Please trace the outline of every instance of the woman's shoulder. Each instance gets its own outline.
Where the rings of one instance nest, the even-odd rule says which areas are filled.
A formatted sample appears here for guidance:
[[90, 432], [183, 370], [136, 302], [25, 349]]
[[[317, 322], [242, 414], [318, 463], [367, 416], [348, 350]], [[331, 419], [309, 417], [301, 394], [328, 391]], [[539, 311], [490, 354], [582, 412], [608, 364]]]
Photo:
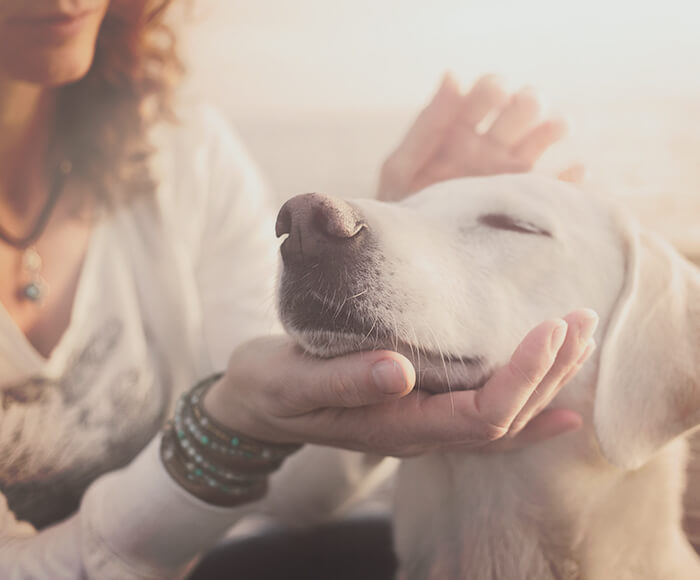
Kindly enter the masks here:
[[[175, 121], [160, 124], [154, 128], [152, 140], [156, 151], [156, 171], [167, 171], [166, 175], [160, 176], [166, 180], [174, 175], [181, 179], [189, 176], [197, 179], [204, 185], [208, 184], [207, 177], [217, 172], [227, 173], [231, 179], [238, 173], [245, 174], [258, 171], [248, 152], [235, 132], [231, 123], [218, 109], [205, 103], [188, 103], [178, 106]], [[158, 162], [169, 167], [158, 167]]]
[[155, 147], [154, 172], [159, 184], [157, 198], [161, 214], [183, 234], [185, 228], [196, 238], [200, 236], [203, 229], [222, 219], [230, 219], [245, 213], [254, 214], [256, 209], [268, 208], [270, 204], [268, 189], [258, 169], [227, 118], [213, 106], [199, 103], [183, 105], [178, 109], [176, 121], [155, 128], [152, 140]]

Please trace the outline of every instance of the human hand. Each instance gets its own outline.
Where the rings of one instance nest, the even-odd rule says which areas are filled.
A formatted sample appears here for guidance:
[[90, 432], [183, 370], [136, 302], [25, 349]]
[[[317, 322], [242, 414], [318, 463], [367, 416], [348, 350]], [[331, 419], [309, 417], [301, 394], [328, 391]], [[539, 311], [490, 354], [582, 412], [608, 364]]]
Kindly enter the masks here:
[[[509, 96], [493, 75], [482, 76], [469, 91], [462, 93], [454, 78], [447, 74], [432, 100], [419, 115], [399, 146], [388, 158], [382, 167], [378, 192], [378, 200], [395, 201], [437, 182], [460, 177], [525, 172], [530, 171], [536, 162], [549, 147], [564, 137], [567, 131], [566, 123], [560, 119], [538, 120], [540, 106], [536, 96], [529, 88]], [[567, 181], [582, 181], [584, 174], [583, 165], [576, 164], [561, 172], [558, 177]], [[494, 119], [483, 132], [480, 124], [487, 118], [495, 115]]]
[[532, 444], [579, 427], [582, 419], [574, 412], [562, 409], [546, 411], [531, 421], [552, 399], [592, 352], [594, 346], [590, 339], [598, 319], [592, 311], [583, 310], [570, 313], [562, 320], [546, 321], [534, 328], [519, 345], [509, 363], [497, 371], [480, 390], [429, 395], [414, 388], [416, 376], [412, 364], [400, 354], [389, 351], [368, 351], [331, 359], [316, 359], [304, 354], [288, 337], [265, 337], [243, 344], [232, 354], [226, 374], [207, 394], [203, 405], [216, 421], [251, 437], [274, 443], [306, 442], [395, 456], [410, 456], [441, 448], [456, 446], [498, 451]]

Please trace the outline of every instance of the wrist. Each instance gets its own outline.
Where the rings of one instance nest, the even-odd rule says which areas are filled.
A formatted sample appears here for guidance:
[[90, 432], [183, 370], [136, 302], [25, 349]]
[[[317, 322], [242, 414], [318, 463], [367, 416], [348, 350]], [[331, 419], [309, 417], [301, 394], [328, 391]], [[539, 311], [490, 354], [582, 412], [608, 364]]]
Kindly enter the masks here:
[[223, 374], [203, 392], [200, 406], [207, 416], [224, 429], [232, 430], [249, 438], [255, 439], [261, 443], [273, 445], [297, 444], [299, 442], [286, 437], [273, 427], [269, 417], [259, 413], [256, 414], [246, 402], [244, 396], [232, 388], [229, 377]]
[[221, 506], [234, 506], [261, 498], [267, 490], [267, 477], [280, 466], [287, 456], [299, 449], [300, 445], [278, 445], [265, 443], [248, 437], [220, 423], [206, 412], [203, 404], [208, 391], [220, 380], [220, 376], [215, 375], [200, 382], [178, 401], [173, 421], [164, 430], [161, 448], [161, 457], [166, 469], [176, 482], [203, 501]]
[[235, 400], [226, 376], [222, 375], [203, 393], [200, 403], [201, 410], [216, 424], [225, 429], [248, 435], [252, 437], [259, 437], [259, 428], [261, 421], [254, 418], [246, 405], [240, 400]]
[[230, 428], [240, 428], [239, 422], [234, 419], [232, 410], [239, 410], [229, 401], [228, 392], [225, 383], [225, 375], [221, 375], [204, 394], [201, 403], [203, 410], [212, 418], [219, 423]]

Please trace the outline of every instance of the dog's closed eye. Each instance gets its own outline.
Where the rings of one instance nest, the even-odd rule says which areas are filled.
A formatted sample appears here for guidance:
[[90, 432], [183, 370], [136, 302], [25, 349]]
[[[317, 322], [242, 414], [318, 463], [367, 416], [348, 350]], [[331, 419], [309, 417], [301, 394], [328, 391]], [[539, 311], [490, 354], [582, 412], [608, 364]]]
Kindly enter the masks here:
[[493, 214], [484, 214], [480, 216], [477, 221], [481, 224], [492, 228], [517, 232], [527, 234], [544, 235], [542, 236], [552, 237], [552, 233], [530, 222], [523, 220], [504, 214], [495, 213]]

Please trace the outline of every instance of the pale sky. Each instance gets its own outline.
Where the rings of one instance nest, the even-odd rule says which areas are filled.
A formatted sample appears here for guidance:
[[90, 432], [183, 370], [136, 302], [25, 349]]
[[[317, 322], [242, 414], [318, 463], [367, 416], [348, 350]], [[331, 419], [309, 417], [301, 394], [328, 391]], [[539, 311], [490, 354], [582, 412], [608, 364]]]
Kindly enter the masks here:
[[529, 81], [555, 100], [586, 101], [610, 95], [637, 95], [700, 94], [700, 2], [693, 0], [587, 0], [581, 3], [564, 0], [247, 0], [195, 0], [197, 16], [192, 36], [193, 72], [198, 90], [241, 111], [290, 112], [325, 109], [414, 108], [432, 91], [444, 70], [450, 69], [466, 84], [481, 72], [496, 71], [514, 87]]

